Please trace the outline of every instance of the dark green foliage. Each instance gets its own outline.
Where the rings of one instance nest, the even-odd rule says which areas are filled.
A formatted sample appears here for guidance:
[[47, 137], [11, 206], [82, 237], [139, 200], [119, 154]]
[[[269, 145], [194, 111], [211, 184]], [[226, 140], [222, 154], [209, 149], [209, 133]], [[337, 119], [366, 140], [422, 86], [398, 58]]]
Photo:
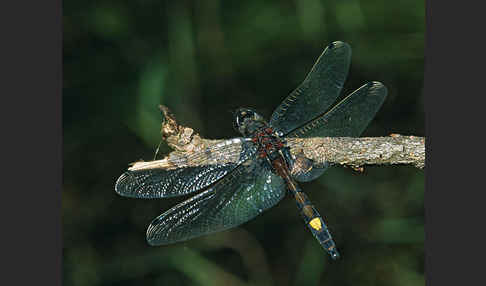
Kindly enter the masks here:
[[[239, 135], [232, 128], [232, 111], [239, 107], [253, 107], [268, 119], [274, 109], [305, 77], [322, 50], [332, 41], [340, 40], [349, 43], [353, 51], [349, 75], [343, 90], [342, 97], [370, 80], [381, 81], [388, 89], [388, 98], [362, 136], [383, 136], [391, 133], [424, 136], [423, 81], [425, 12], [424, 1], [329, 1], [307, 0], [285, 1], [127, 1], [64, 1], [63, 107], [64, 173], [62, 200], [63, 260], [63, 285], [226, 285], [237, 282], [271, 285], [424, 285], [424, 172], [411, 167], [368, 167], [363, 174], [341, 168], [331, 168], [316, 181], [301, 185], [326, 220], [342, 256], [341, 260], [331, 261], [303, 224], [292, 199], [284, 199], [280, 204], [239, 228], [170, 246], [150, 247], [145, 240], [145, 229], [153, 218], [177, 203], [180, 199], [154, 200], [129, 199], [115, 195], [114, 182], [132, 161], [152, 159], [160, 138], [160, 115], [157, 104], [165, 104], [171, 109], [181, 124], [195, 128], [204, 138], [231, 138]], [[161, 154], [169, 149], [162, 143]]]

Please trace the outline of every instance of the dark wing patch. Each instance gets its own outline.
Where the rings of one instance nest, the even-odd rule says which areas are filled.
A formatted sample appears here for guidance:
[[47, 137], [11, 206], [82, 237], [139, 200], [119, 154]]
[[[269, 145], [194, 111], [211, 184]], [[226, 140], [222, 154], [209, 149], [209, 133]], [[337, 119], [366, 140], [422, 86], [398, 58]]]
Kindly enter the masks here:
[[254, 218], [262, 212], [278, 203], [285, 195], [285, 184], [283, 179], [262, 167], [256, 160], [250, 163], [241, 165], [224, 177], [210, 188], [170, 209], [152, 221], [147, 231], [147, 242], [152, 245], [163, 245], [185, 240], [235, 227]]

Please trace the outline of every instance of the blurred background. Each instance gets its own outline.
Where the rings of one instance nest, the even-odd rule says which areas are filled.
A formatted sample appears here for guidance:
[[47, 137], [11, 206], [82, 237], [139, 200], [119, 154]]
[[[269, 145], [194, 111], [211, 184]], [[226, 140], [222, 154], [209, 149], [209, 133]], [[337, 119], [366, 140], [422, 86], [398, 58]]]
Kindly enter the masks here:
[[[252, 107], [268, 118], [281, 101], [303, 80], [322, 51], [332, 41], [340, 40], [349, 43], [353, 50], [351, 68], [343, 92], [343, 96], [371, 80], [381, 81], [387, 86], [389, 94], [383, 106], [362, 136], [385, 136], [391, 133], [424, 136], [424, 100], [423, 96], [425, 5], [423, 1], [350, 0], [236, 1], [85, 0], [81, 1], [64, 1], [63, 34], [63, 117], [64, 161], [62, 202], [63, 270], [63, 285], [414, 285], [424, 285], [424, 171], [407, 166], [367, 167], [363, 173], [340, 167], [331, 168], [317, 180], [301, 185], [325, 219], [343, 258], [333, 262], [304, 225], [292, 200], [288, 198], [255, 219], [235, 229], [164, 247], [150, 247], [145, 241], [145, 231], [151, 220], [186, 197], [162, 200], [130, 199], [118, 196], [114, 191], [115, 180], [127, 169], [129, 163], [141, 159], [152, 160], [160, 138], [161, 117], [157, 104], [167, 105], [182, 125], [192, 127], [205, 138], [218, 139], [239, 136], [232, 126], [232, 111], [238, 107]], [[170, 152], [163, 142], [160, 153]]]

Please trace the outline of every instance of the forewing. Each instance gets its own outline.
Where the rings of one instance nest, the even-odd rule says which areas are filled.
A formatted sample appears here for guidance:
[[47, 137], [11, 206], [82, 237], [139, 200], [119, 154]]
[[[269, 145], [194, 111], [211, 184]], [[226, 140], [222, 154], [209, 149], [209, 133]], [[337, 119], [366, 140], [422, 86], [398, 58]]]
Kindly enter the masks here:
[[385, 86], [379, 82], [374, 81], [364, 85], [349, 95], [327, 112], [289, 134], [288, 137], [299, 137], [303, 138], [314, 137], [359, 137], [364, 130], [373, 118], [381, 106], [387, 94], [387, 90]]
[[[147, 162], [148, 167], [140, 170], [130, 170], [121, 175], [118, 179], [115, 186], [115, 190], [119, 195], [136, 198], [163, 198], [183, 195], [200, 190], [210, 185], [227, 174], [256, 153], [256, 146], [252, 143], [247, 141], [243, 138], [235, 138], [208, 147], [203, 151], [186, 155], [173, 156], [167, 160], [169, 164], [163, 167], [157, 167], [157, 163]], [[229, 157], [234, 157], [234, 163], [228, 163]], [[192, 164], [208, 163], [204, 165], [191, 166]], [[182, 167], [188, 165], [192, 167]]]
[[270, 121], [270, 125], [286, 134], [287, 134], [328, 110], [338, 97], [346, 79], [349, 68], [351, 56], [351, 49], [349, 45], [340, 41], [332, 43], [326, 48], [318, 59], [305, 79], [277, 108], [272, 115]]
[[265, 169], [258, 161], [253, 161], [249, 164], [242, 164], [227, 175], [210, 188], [170, 209], [152, 221], [147, 231], [147, 240], [150, 245], [163, 245], [185, 240], [235, 227], [255, 217], [262, 212], [278, 203], [285, 195], [285, 184], [282, 178]]

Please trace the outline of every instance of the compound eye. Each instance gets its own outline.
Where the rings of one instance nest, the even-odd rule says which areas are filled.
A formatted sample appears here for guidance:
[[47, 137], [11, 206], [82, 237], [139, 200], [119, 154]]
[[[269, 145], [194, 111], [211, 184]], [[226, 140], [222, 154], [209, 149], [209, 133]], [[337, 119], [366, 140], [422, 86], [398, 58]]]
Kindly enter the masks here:
[[237, 116], [237, 118], [240, 124], [244, 122], [245, 119], [250, 118], [255, 118], [255, 113], [250, 110], [242, 109], [244, 110], [240, 110]]
[[243, 110], [241, 113], [241, 115], [243, 119], [251, 117], [255, 117], [255, 113], [253, 111], [249, 110]]
[[250, 110], [245, 108], [241, 108], [236, 111], [235, 114], [234, 126], [237, 130], [245, 124], [245, 121], [247, 118], [252, 119], [254, 118], [254, 112], [253, 112]]

